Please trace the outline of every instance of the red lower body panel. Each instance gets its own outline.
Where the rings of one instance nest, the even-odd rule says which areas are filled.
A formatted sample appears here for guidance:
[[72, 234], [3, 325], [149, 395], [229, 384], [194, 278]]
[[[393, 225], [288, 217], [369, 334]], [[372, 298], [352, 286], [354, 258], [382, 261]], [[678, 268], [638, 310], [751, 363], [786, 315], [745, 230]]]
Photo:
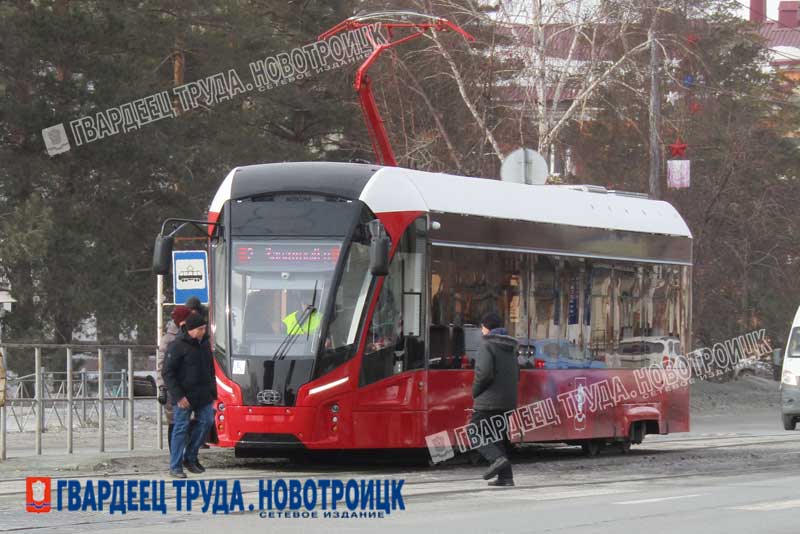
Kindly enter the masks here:
[[[445, 430], [452, 432], [469, 421], [472, 407], [471, 391], [473, 370], [420, 370], [397, 375], [366, 386], [321, 399], [316, 404], [311, 396], [305, 401], [311, 405], [292, 407], [230, 406], [216, 415], [220, 447], [293, 448], [318, 450], [425, 448], [425, 436]], [[668, 380], [668, 370], [525, 370], [521, 372], [518, 403], [521, 416], [513, 440], [518, 442], [575, 441], [590, 439], [625, 439], [634, 423], [646, 422], [649, 433], [685, 432], [689, 430], [689, 388]], [[522, 424], [523, 420], [534, 422], [533, 426]]]

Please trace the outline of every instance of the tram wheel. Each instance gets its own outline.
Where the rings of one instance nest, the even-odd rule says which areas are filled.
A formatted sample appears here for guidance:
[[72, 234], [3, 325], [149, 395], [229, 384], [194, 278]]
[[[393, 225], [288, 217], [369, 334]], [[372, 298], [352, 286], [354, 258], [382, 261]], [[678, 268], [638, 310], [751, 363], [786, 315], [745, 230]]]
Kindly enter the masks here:
[[597, 456], [601, 450], [602, 442], [599, 440], [593, 439], [584, 441], [581, 445], [583, 452], [586, 456], [593, 457]]

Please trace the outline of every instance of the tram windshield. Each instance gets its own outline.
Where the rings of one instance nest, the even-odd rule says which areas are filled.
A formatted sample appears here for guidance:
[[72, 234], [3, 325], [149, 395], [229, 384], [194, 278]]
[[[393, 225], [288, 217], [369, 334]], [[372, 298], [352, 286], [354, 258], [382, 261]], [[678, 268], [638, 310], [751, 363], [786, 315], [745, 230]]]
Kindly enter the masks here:
[[273, 356], [277, 359], [315, 354], [319, 343], [321, 319], [342, 245], [341, 241], [331, 240], [308, 241], [238, 240], [233, 243], [231, 290], [231, 329], [234, 353], [244, 355]]
[[[369, 273], [369, 246], [359, 242], [350, 242], [348, 257], [339, 258], [344, 248], [343, 239], [281, 239], [250, 238], [234, 240], [232, 245], [230, 296], [230, 312], [232, 349], [231, 360], [231, 376], [242, 388], [245, 404], [292, 405], [299, 387], [311, 380], [315, 371], [319, 375], [352, 357], [359, 328], [359, 321], [369, 290], [372, 277]], [[341, 260], [341, 276], [336, 284], [335, 272]]]

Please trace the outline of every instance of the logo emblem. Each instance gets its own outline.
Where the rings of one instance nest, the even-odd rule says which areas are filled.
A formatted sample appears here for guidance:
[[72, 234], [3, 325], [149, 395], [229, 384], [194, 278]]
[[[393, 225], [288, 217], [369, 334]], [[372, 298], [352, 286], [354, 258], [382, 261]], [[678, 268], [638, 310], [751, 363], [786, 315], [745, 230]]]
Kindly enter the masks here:
[[454, 451], [447, 430], [426, 436], [426, 441], [431, 457], [432, 463], [437, 463], [442, 462], [454, 457]]
[[70, 144], [63, 124], [58, 124], [42, 130], [42, 136], [49, 156], [53, 156], [70, 150]]
[[575, 381], [576, 387], [576, 414], [574, 420], [574, 430], [581, 431], [585, 430], [586, 424], [586, 395], [585, 391], [586, 385], [586, 377], [576, 377]]
[[279, 391], [273, 390], [264, 390], [257, 393], [257, 400], [260, 404], [265, 405], [276, 405], [280, 403], [281, 399], [281, 395]]
[[48, 477], [26, 477], [26, 511], [37, 513], [49, 512], [51, 508], [51, 479]]

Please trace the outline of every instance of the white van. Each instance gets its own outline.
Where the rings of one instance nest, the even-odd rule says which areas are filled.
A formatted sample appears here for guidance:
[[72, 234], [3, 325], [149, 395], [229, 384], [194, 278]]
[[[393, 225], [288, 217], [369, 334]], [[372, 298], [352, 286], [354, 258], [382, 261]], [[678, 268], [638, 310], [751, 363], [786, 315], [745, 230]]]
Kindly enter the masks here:
[[784, 428], [788, 430], [794, 430], [797, 422], [800, 417], [800, 308], [798, 308], [789, 335], [784, 353], [781, 382], [782, 417]]

